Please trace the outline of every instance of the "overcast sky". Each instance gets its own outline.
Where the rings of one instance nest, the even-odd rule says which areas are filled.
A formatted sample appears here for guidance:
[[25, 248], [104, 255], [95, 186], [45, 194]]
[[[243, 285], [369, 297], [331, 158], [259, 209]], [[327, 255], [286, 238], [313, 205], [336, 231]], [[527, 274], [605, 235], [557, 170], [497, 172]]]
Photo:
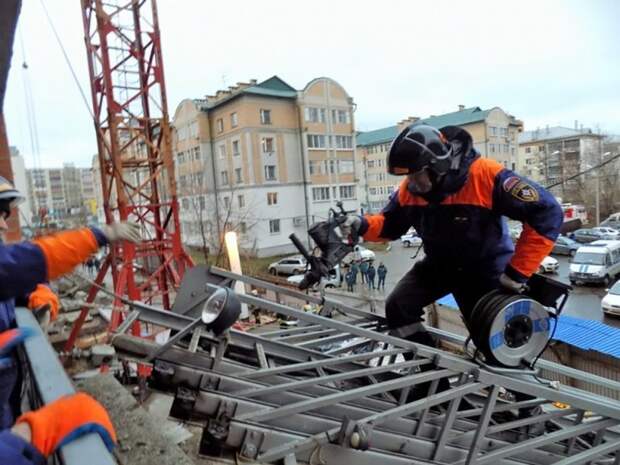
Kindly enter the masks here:
[[[198, 98], [239, 81], [266, 79], [275, 74], [299, 90], [315, 77], [328, 76], [342, 84], [357, 104], [356, 119], [358, 131], [388, 126], [409, 115], [422, 117], [456, 110], [458, 104], [486, 108], [498, 106], [524, 121], [526, 130], [549, 124], [573, 127], [574, 121], [609, 133], [620, 133], [620, 0], [567, 1], [381, 1], [349, 0], [273, 1], [158, 0], [170, 115], [183, 98]], [[38, 166], [49, 167], [71, 162], [88, 167], [97, 148], [92, 121], [38, 0], [24, 0], [4, 109], [11, 143], [18, 147], [30, 167], [34, 161], [24, 93], [26, 79], [33, 96], [39, 147]], [[90, 96], [80, 8], [77, 0], [44, 0], [90, 104]], [[29, 66], [25, 75], [21, 67], [24, 56]]]

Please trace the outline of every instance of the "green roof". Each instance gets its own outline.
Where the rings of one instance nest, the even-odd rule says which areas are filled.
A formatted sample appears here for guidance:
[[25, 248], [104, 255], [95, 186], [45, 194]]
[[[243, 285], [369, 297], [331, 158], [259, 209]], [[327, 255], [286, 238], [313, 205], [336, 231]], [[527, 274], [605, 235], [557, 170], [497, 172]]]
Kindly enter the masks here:
[[[480, 107], [471, 107], [458, 111], [430, 117], [418, 120], [417, 123], [423, 123], [438, 128], [449, 126], [460, 126], [476, 122], [485, 120], [491, 110], [481, 110]], [[397, 136], [398, 132], [397, 125], [366, 132], [362, 132], [357, 135], [357, 146], [367, 146], [390, 142]]]
[[283, 98], [296, 98], [297, 94], [297, 91], [277, 76], [274, 76], [258, 84], [246, 88], [234, 93], [227, 97], [215, 102], [207, 102], [206, 108], [210, 110], [243, 95], [249, 94], [272, 97]]

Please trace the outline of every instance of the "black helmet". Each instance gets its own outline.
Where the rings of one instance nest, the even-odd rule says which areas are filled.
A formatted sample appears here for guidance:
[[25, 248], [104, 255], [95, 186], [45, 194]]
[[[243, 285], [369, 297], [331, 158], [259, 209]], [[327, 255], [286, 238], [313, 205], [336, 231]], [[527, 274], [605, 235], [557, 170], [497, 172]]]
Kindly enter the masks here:
[[439, 175], [444, 174], [450, 169], [452, 162], [452, 149], [445, 136], [436, 128], [423, 124], [414, 124], [404, 129], [392, 143], [387, 158], [388, 170], [389, 174], [398, 175], [409, 174], [427, 168]]

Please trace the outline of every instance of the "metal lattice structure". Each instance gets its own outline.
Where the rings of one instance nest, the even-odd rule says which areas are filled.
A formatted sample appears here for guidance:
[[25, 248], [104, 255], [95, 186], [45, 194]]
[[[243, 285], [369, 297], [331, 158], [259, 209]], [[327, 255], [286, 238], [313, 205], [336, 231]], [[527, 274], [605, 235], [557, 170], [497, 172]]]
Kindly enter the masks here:
[[[184, 252], [181, 243], [178, 206], [171, 148], [171, 139], [157, 11], [155, 0], [82, 0], [81, 4], [91, 86], [93, 110], [106, 221], [130, 220], [139, 222], [148, 238], [137, 246], [127, 243], [113, 245], [96, 279], [97, 284], [102, 283], [108, 271], [112, 274], [116, 294], [135, 300], [158, 304], [167, 309], [171, 306], [170, 291], [177, 286], [191, 260]], [[121, 303], [116, 298], [111, 323], [112, 330], [122, 322]], [[74, 328], [65, 348], [71, 348], [87, 313], [86, 308]], [[99, 288], [93, 286], [86, 302], [92, 302]], [[136, 325], [134, 332], [140, 331]]]
[[[323, 299], [224, 271], [197, 267], [187, 274], [172, 313], [137, 303], [114, 340], [117, 349], [143, 359], [155, 355], [151, 387], [173, 393], [175, 397], [170, 416], [204, 425], [200, 452], [207, 455], [232, 450], [240, 460], [263, 463], [448, 464], [560, 464], [620, 464], [620, 404], [615, 400], [536, 378], [532, 373], [480, 366], [464, 356], [420, 345], [389, 335], [383, 318], [329, 299]], [[236, 280], [289, 297], [323, 306], [320, 314], [307, 313], [281, 303], [249, 295], [238, 296], [242, 302], [299, 320], [299, 326], [257, 334], [232, 330], [224, 337], [216, 337], [202, 327], [193, 326], [200, 307], [211, 291]], [[162, 346], [122, 334], [134, 320], [141, 320], [192, 335], [182, 346], [171, 343]], [[620, 391], [620, 383], [541, 360], [539, 367]], [[425, 398], [412, 399], [408, 394], [423, 383], [428, 386]], [[460, 337], [434, 330], [444, 341], [463, 342]], [[449, 380], [449, 390], [438, 391], [441, 379]], [[400, 356], [413, 351], [413, 360]], [[567, 404], [563, 409], [554, 402]]]

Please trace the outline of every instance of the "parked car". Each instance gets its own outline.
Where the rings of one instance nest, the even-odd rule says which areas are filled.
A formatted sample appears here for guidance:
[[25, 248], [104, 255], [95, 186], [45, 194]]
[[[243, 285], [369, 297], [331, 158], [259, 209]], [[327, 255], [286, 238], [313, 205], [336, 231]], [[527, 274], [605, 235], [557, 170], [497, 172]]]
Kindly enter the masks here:
[[[340, 267], [337, 265], [329, 271], [329, 276], [325, 284], [325, 288], [334, 288], [342, 286], [342, 279], [340, 271]], [[287, 283], [293, 284], [297, 286], [302, 280], [305, 274], [296, 274], [287, 278]]]
[[307, 263], [304, 257], [300, 255], [296, 256], [286, 257], [276, 262], [271, 263], [268, 267], [269, 273], [273, 275], [286, 274], [290, 275], [301, 274], [306, 270]]
[[603, 239], [602, 234], [599, 232], [589, 228], [582, 228], [584, 229], [579, 229], [569, 234], [569, 238], [581, 243], [587, 243]]
[[607, 294], [603, 298], [601, 302], [601, 306], [604, 313], [618, 315], [620, 315], [620, 281], [616, 281], [614, 285], [609, 289]]
[[620, 213], [614, 213], [602, 222], [601, 221], [600, 226], [605, 227], [609, 227], [620, 231]]
[[620, 232], [610, 227], [598, 226], [600, 227], [597, 227], [591, 228], [595, 231], [599, 232], [602, 236], [601, 239], [606, 240], [618, 240], [620, 237]]
[[546, 256], [543, 260], [539, 268], [539, 273], [556, 273], [559, 269], [559, 264], [558, 260], [552, 257], [548, 256]]
[[375, 254], [373, 251], [366, 248], [360, 245], [356, 245], [353, 251], [347, 255], [342, 259], [342, 264], [346, 266], [350, 264], [353, 260], [365, 262], [364, 261], [375, 261]]
[[574, 256], [577, 249], [581, 246], [578, 242], [565, 236], [559, 236], [552, 250], [553, 254]]
[[406, 234], [401, 236], [401, 243], [406, 247], [418, 247], [422, 246], [422, 239], [415, 233], [408, 233]]

